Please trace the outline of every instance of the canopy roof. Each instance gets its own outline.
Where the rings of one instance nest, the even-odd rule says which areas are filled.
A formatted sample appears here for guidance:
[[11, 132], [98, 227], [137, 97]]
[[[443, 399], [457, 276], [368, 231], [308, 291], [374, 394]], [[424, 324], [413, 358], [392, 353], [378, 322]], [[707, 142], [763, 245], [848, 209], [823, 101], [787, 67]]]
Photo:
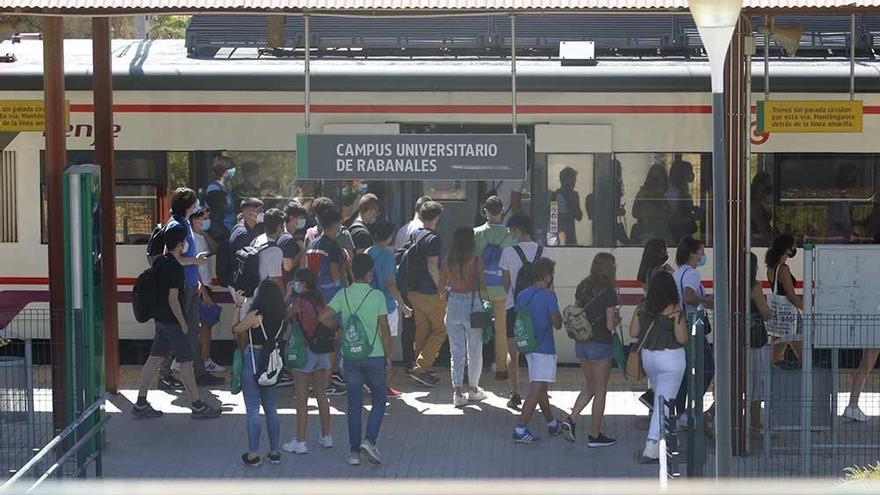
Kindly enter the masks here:
[[[522, 12], [635, 11], [687, 11], [687, 0], [103, 0], [0, 0], [0, 13], [49, 13], [69, 15], [102, 15], [148, 13], [247, 12], [283, 12], [294, 14], [402, 15], [461, 14], [495, 12]], [[880, 0], [744, 0], [744, 8], [748, 10], [765, 11], [770, 10], [812, 12], [839, 12], [880, 11]]]

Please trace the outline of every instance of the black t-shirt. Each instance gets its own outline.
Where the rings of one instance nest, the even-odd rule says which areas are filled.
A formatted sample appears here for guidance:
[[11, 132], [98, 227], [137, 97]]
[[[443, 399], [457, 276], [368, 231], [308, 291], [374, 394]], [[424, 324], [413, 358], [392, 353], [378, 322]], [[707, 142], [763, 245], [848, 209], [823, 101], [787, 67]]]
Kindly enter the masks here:
[[[294, 235], [284, 232], [276, 239], [276, 245], [281, 248], [283, 257], [284, 258], [293, 260], [298, 256], [301, 251], [301, 248]], [[285, 271], [284, 270], [283, 277], [285, 284], [292, 280], [296, 267], [291, 272]]]
[[375, 241], [367, 226], [359, 221], [355, 221], [348, 229], [351, 235], [355, 250], [365, 250], [375, 244]]
[[617, 306], [617, 297], [616, 290], [612, 287], [607, 287], [594, 289], [588, 284], [588, 280], [586, 279], [577, 286], [575, 299], [579, 306], [584, 308], [588, 319], [592, 325], [593, 333], [593, 342], [610, 344], [612, 341], [612, 336], [607, 326], [607, 309]]
[[417, 257], [417, 261], [419, 277], [419, 284], [415, 290], [417, 293], [432, 295], [438, 293], [438, 289], [430, 275], [428, 268], [428, 257], [441, 257], [442, 249], [442, 239], [432, 231], [422, 228], [415, 232], [412, 237], [414, 239], [420, 239], [414, 253]]
[[264, 229], [262, 224], [258, 224], [254, 229], [249, 229], [244, 222], [239, 222], [233, 229], [230, 235], [229, 241], [232, 254], [243, 248], [250, 245], [258, 236], [264, 234]]
[[155, 260], [155, 266], [157, 271], [158, 289], [158, 295], [157, 304], [154, 313], [154, 318], [157, 322], [171, 324], [177, 324], [178, 322], [171, 309], [168, 299], [170, 289], [178, 289], [178, 297], [182, 312], [184, 305], [183, 297], [184, 285], [184, 271], [182, 266], [171, 253], [167, 253]]

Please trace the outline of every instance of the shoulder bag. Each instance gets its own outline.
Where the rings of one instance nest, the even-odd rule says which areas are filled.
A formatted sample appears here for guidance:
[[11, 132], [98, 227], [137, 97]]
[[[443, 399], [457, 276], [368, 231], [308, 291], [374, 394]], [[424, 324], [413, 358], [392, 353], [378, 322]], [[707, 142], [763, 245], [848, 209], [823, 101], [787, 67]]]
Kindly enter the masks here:
[[774, 281], [772, 285], [772, 293], [770, 297], [771, 318], [768, 333], [775, 337], [785, 337], [795, 334], [797, 330], [798, 311], [785, 294], [778, 294], [778, 275], [782, 265], [778, 265], [775, 270], [774, 277]]
[[[627, 380], [634, 382], [639, 382], [645, 380], [645, 373], [642, 365], [641, 352], [651, 331], [655, 325], [657, 319], [655, 319], [648, 328], [643, 336], [639, 345], [635, 352], [630, 352], [627, 357], [626, 368], [625, 372]], [[638, 315], [633, 316], [638, 318]]]

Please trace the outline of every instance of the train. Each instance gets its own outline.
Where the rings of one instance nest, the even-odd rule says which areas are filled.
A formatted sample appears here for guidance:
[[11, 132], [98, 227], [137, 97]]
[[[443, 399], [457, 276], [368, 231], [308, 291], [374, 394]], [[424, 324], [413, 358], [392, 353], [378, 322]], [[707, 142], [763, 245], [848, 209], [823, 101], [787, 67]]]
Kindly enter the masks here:
[[[523, 182], [500, 184], [493, 181], [377, 181], [365, 176], [339, 181], [297, 180], [297, 135], [305, 131], [304, 66], [302, 59], [261, 57], [256, 50], [243, 49], [209, 59], [189, 59], [183, 40], [113, 40], [118, 266], [120, 340], [140, 341], [152, 338], [153, 326], [135, 322], [129, 303], [132, 284], [146, 265], [145, 244], [154, 226], [167, 218], [169, 192], [180, 185], [203, 189], [211, 179], [210, 163], [217, 152], [231, 157], [239, 169], [233, 189], [278, 206], [295, 197], [331, 196], [350, 214], [360, 194], [370, 191], [381, 197], [383, 216], [398, 225], [410, 219], [415, 199], [425, 193], [445, 205], [441, 232], [448, 237], [456, 225], [473, 225], [480, 199], [488, 190], [518, 191], [523, 210], [536, 220], [537, 235], [557, 262], [556, 284], [561, 305], [572, 301], [576, 284], [587, 275], [593, 255], [606, 250], [616, 257], [624, 326], [643, 293], [636, 277], [645, 237], [666, 237], [674, 260], [674, 235], [649, 229], [633, 213], [652, 172], [661, 169], [670, 182], [672, 169], [686, 163], [692, 172], [680, 185], [686, 198], [652, 197], [651, 201], [689, 201], [688, 233], [707, 239], [709, 263], [701, 269], [704, 282], [711, 287], [711, 241], [707, 227], [711, 212], [711, 98], [706, 60], [683, 58], [600, 59], [595, 66], [565, 66], [550, 57], [517, 60], [516, 132], [527, 136], [528, 175]], [[511, 61], [495, 57], [411, 57], [341, 58], [323, 57], [310, 63], [310, 133], [345, 134], [452, 133], [512, 133]], [[845, 203], [853, 216], [853, 238], [868, 238], [880, 231], [878, 187], [880, 136], [880, 62], [861, 59], [855, 68], [856, 98], [864, 102], [864, 132], [825, 134], [761, 133], [752, 125], [750, 172], [754, 186], [752, 222], [754, 252], [761, 258], [773, 234], [790, 231], [802, 242], [820, 242], [826, 237], [833, 204]], [[6, 212], [0, 216], [0, 312], [48, 307], [46, 217], [58, 212], [46, 212], [44, 139], [40, 132], [0, 133], [0, 204]], [[849, 100], [849, 62], [841, 59], [774, 59], [770, 64], [770, 98], [784, 100]], [[89, 40], [65, 40], [66, 88], [71, 113], [67, 143], [70, 163], [90, 162], [94, 142]], [[24, 40], [14, 45], [0, 44], [0, 52], [13, 51], [16, 61], [0, 63], [0, 100], [42, 100], [42, 46], [40, 40]], [[561, 176], [574, 171], [577, 216], [571, 226], [556, 223]], [[753, 102], [767, 98], [763, 86], [763, 63], [754, 61]], [[560, 336], [560, 361], [574, 362], [573, 344]], [[229, 307], [217, 338], [229, 339]], [[794, 273], [801, 279], [800, 259], [793, 260]]]

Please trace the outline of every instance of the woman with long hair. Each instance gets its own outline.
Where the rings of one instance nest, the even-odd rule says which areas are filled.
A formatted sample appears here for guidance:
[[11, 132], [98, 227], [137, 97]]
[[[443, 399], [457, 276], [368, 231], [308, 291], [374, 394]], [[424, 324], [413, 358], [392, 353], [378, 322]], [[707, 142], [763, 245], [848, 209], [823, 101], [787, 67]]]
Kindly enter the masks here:
[[655, 401], [645, 447], [642, 455], [646, 460], [655, 461], [659, 460], [660, 420], [660, 406], [664, 407], [668, 414], [667, 404], [660, 404], [661, 397], [668, 401], [677, 396], [686, 369], [686, 355], [684, 347], [687, 343], [686, 318], [679, 303], [678, 291], [673, 276], [666, 272], [658, 272], [651, 280], [646, 298], [636, 311], [630, 323], [630, 336], [637, 339], [637, 348], [641, 348], [641, 357], [644, 370], [655, 391]]
[[757, 277], [758, 269], [758, 258], [754, 253], [750, 253], [750, 311], [751, 315], [749, 339], [749, 350], [751, 366], [749, 372], [752, 382], [752, 398], [750, 404], [751, 428], [760, 432], [763, 428], [761, 421], [761, 405], [765, 389], [765, 372], [769, 366], [767, 355], [761, 350], [768, 343], [768, 338], [765, 321], [770, 320], [772, 315], [760, 282]]
[[[765, 262], [767, 269], [767, 280], [771, 286], [771, 291], [777, 295], [783, 295], [798, 311], [803, 312], [803, 299], [794, 291], [797, 281], [786, 262], [797, 254], [797, 245], [794, 237], [789, 234], [781, 234], [775, 238], [771, 247], [765, 255]], [[786, 348], [790, 347], [799, 362], [801, 358], [803, 349], [803, 342], [790, 342], [774, 345], [772, 361], [777, 362], [784, 361]]]
[[[483, 270], [482, 262], [476, 252], [473, 228], [459, 227], [454, 231], [452, 245], [447, 255], [441, 277], [441, 284], [448, 289], [447, 309], [445, 320], [451, 355], [451, 374], [453, 390], [453, 404], [457, 407], [464, 407], [470, 401], [485, 401], [486, 395], [479, 387], [479, 381], [482, 369], [482, 329], [471, 327], [471, 313], [482, 310], [482, 302], [479, 291], [482, 284]], [[469, 392], [466, 398], [463, 393], [463, 383], [465, 362], [468, 369]]]
[[234, 323], [232, 330], [233, 334], [244, 343], [241, 384], [246, 410], [246, 419], [249, 450], [242, 455], [242, 461], [246, 466], [257, 467], [263, 462], [258, 454], [261, 434], [259, 411], [262, 406], [266, 419], [266, 425], [270, 446], [267, 458], [271, 464], [280, 464], [281, 454], [279, 450], [280, 420], [277, 413], [275, 388], [271, 387], [263, 387], [258, 382], [260, 356], [264, 346], [271, 346], [285, 326], [287, 314], [285, 302], [281, 290], [273, 281], [266, 279], [258, 287], [254, 298], [249, 307], [242, 308], [245, 301], [244, 295], [240, 290], [236, 295]]
[[664, 239], [655, 238], [646, 242], [643, 252], [637, 276], [637, 279], [645, 293], [647, 293], [647, 286], [649, 281], [654, 274], [659, 271], [666, 271], [670, 273], [674, 271], [667, 262], [669, 258], [667, 244]]
[[585, 382], [568, 417], [561, 424], [566, 439], [572, 442], [576, 441], [575, 428], [576, 421], [583, 409], [592, 401], [591, 431], [587, 439], [587, 446], [593, 448], [615, 445], [616, 440], [605, 435], [602, 431], [607, 387], [609, 379], [613, 355], [611, 332], [615, 330], [619, 322], [617, 311], [616, 262], [614, 256], [608, 253], [598, 253], [592, 263], [589, 276], [580, 282], [577, 288], [575, 297], [577, 306], [583, 309], [591, 325], [593, 334], [590, 341], [576, 341], [576, 355], [580, 363]]
[[300, 269], [294, 275], [294, 281], [289, 285], [290, 301], [288, 308], [288, 318], [297, 324], [293, 331], [301, 331], [304, 336], [306, 357], [303, 366], [293, 371], [295, 390], [297, 418], [297, 435], [281, 447], [286, 451], [293, 453], [304, 454], [308, 453], [306, 438], [308, 418], [309, 385], [313, 387], [318, 407], [321, 432], [317, 442], [324, 448], [333, 448], [333, 442], [330, 430], [330, 420], [329, 401], [326, 395], [326, 391], [329, 384], [331, 363], [330, 358], [331, 351], [317, 353], [313, 348], [335, 339], [334, 332], [319, 324], [318, 318], [325, 304], [318, 286], [317, 276], [310, 269]]

